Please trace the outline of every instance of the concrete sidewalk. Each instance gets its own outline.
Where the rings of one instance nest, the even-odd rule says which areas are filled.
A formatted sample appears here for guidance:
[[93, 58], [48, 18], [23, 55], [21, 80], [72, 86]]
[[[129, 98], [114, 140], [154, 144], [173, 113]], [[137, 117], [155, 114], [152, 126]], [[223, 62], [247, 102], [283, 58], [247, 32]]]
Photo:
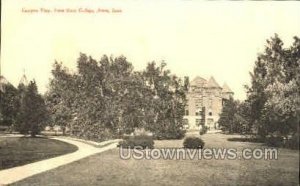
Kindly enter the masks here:
[[[65, 165], [89, 156], [95, 154], [103, 152], [107, 150], [112, 149], [117, 147], [117, 143], [114, 143], [101, 148], [97, 148], [79, 141], [71, 140], [72, 139], [56, 138], [51, 138], [72, 144], [78, 147], [78, 151], [68, 154], [52, 158], [29, 164], [0, 171], [0, 185], [5, 185], [13, 183], [34, 175], [53, 169], [63, 165]], [[112, 140], [112, 142], [116, 142], [114, 141]], [[106, 142], [109, 143], [110, 141]]]

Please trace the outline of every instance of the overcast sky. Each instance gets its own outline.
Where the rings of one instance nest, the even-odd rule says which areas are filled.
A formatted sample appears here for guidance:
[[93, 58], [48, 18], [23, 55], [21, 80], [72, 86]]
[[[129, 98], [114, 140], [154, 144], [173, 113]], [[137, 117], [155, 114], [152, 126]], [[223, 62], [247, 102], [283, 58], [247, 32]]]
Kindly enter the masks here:
[[[243, 85], [250, 82], [249, 70], [251, 71], [258, 53], [263, 52], [266, 39], [277, 33], [287, 46], [291, 45], [293, 36], [300, 36], [300, 2], [230, 2], [166, 1], [162, 2], [154, 1], [146, 3], [145, 1], [112, 1], [72, 0], [71, 4], [69, 0], [3, 0], [2, 4], [1, 61], [1, 72], [12, 84], [17, 85], [25, 69], [28, 79], [36, 79], [40, 92], [45, 92], [51, 75], [52, 64], [55, 60], [63, 62], [68, 68], [75, 69], [76, 65], [76, 60], [81, 52], [98, 59], [104, 54], [116, 56], [123, 55], [134, 65], [135, 69], [139, 70], [145, 67], [148, 62], [165, 60], [173, 73], [179, 76], [200, 76], [207, 79], [211, 76], [215, 77], [216, 81], [222, 86], [225, 81], [235, 93], [235, 98], [244, 100], [246, 96]], [[73, 8], [71, 9], [87, 8], [95, 10], [99, 9], [121, 9], [123, 13], [54, 13], [54, 8], [60, 9]], [[42, 8], [50, 9], [52, 13], [24, 13], [25, 10]]]

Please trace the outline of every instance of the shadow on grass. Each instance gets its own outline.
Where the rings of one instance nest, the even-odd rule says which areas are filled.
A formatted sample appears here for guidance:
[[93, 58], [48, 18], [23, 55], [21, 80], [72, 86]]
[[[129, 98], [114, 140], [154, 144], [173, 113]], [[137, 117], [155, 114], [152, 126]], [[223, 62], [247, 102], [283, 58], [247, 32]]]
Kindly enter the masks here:
[[264, 140], [260, 138], [256, 138], [242, 137], [237, 137], [233, 138], [229, 138], [226, 140], [230, 141], [237, 142], [244, 142], [259, 143], [264, 143]]
[[0, 170], [14, 167], [23, 165], [50, 158], [74, 152], [79, 149], [75, 146], [61, 141], [49, 139], [44, 137], [34, 137], [36, 138], [28, 137], [9, 137], [7, 138], [0, 138]]

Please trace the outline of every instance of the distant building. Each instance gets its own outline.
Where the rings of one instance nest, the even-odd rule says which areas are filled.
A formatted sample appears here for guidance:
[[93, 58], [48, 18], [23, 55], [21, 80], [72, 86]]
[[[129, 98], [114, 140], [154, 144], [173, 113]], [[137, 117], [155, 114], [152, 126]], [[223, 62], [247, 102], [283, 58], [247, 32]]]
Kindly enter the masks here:
[[6, 79], [4, 76], [0, 75], [0, 90], [1, 92], [5, 92], [5, 87], [6, 85], [10, 85], [10, 84]]
[[186, 129], [200, 129], [201, 126], [207, 126], [211, 130], [218, 129], [218, 124], [219, 114], [221, 113], [224, 102], [233, 96], [233, 92], [225, 82], [221, 88], [212, 76], [208, 81], [205, 78], [197, 77], [190, 82], [189, 89], [187, 95], [187, 100], [188, 100], [186, 108], [185, 107], [184, 125]]

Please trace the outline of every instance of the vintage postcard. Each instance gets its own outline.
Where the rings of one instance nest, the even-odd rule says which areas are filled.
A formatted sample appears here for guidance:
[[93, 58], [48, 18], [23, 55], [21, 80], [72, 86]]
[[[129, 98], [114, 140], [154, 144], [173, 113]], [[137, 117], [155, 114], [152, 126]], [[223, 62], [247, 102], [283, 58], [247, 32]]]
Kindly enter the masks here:
[[111, 185], [145, 186], [164, 185], [180, 186], [235, 185], [299, 185], [300, 63], [300, 3], [291, 1], [207, 1], [185, 0], [166, 1], [76, 0], [1, 0], [1, 54], [0, 77], [0, 185], [36, 186]]

